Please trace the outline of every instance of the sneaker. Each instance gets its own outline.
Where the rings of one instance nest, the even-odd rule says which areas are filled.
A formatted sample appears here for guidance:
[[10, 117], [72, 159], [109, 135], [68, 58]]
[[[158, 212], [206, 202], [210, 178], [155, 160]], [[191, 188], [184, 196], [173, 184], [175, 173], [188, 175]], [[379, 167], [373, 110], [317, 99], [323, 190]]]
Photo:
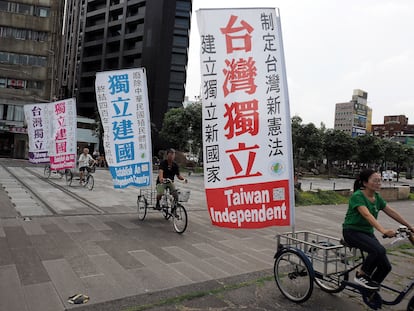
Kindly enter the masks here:
[[374, 290], [378, 290], [379, 288], [379, 284], [373, 281], [366, 275], [359, 275], [357, 272], [356, 275], [354, 279], [355, 282], [368, 289]]

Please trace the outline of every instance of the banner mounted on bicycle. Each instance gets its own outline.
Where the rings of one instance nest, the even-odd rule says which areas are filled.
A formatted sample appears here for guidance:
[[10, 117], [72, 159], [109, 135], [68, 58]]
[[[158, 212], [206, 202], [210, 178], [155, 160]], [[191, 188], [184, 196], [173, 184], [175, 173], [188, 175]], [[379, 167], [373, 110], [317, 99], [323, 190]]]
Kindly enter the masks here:
[[294, 226], [294, 216], [293, 168], [290, 114], [279, 10], [271, 8], [250, 8], [246, 9], [201, 9], [196, 12], [201, 39], [201, 78], [203, 113], [203, 128], [204, 178], [208, 210], [213, 225], [232, 228], [260, 228], [270, 226]]
[[146, 187], [151, 185], [152, 174], [151, 135], [146, 72], [144, 68], [122, 70], [101, 72], [96, 74], [95, 88], [98, 108], [104, 132], [103, 137], [105, 156], [114, 184], [114, 188], [125, 188], [129, 186]]
[[74, 168], [76, 164], [77, 141], [76, 134], [77, 123], [76, 116], [76, 100], [72, 98], [49, 103], [31, 104], [24, 106], [25, 119], [28, 126], [29, 148], [29, 162], [34, 163], [46, 163], [50, 162], [50, 170], [62, 170]]

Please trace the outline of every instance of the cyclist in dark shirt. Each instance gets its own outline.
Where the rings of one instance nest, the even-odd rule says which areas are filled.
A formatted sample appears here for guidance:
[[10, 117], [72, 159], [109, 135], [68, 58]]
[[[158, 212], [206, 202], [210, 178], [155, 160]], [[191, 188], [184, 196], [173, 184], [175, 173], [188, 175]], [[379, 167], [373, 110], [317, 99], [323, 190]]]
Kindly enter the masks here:
[[180, 174], [178, 164], [174, 161], [175, 157], [175, 150], [171, 148], [167, 150], [167, 158], [159, 163], [159, 172], [156, 183], [157, 194], [156, 203], [156, 209], [161, 209], [159, 202], [166, 188], [169, 188], [170, 193], [173, 195], [176, 200], [178, 199], [174, 184], [173, 182], [169, 183], [164, 183], [164, 179], [169, 179], [174, 182], [175, 175], [179, 179], [187, 183], [187, 179]]

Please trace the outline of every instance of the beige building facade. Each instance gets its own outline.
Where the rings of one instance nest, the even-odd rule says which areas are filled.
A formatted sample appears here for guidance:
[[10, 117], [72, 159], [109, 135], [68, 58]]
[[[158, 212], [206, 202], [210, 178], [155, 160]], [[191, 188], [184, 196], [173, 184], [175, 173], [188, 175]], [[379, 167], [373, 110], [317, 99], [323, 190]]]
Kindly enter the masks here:
[[27, 153], [27, 136], [25, 132], [23, 106], [27, 104], [46, 102], [52, 101], [56, 98], [58, 85], [57, 72], [60, 65], [59, 58], [63, 16], [63, 9], [64, 1], [58, 0], [20, 0], [16, 1], [6, 0], [0, 0], [0, 156], [8, 156], [16, 158], [25, 158]]

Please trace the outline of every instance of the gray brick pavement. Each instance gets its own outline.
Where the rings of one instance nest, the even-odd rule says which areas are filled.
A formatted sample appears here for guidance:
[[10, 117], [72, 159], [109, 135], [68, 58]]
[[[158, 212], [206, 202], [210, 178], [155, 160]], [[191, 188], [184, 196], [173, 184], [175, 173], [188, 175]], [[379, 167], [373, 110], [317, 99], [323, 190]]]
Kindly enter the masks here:
[[[205, 204], [201, 176], [191, 176], [188, 187], [193, 193], [187, 205], [189, 213], [189, 227], [183, 235], [174, 234], [172, 225], [157, 212], [151, 212], [143, 222], [139, 221], [135, 213], [137, 189], [117, 190], [112, 189], [108, 171], [96, 171], [96, 189], [89, 191], [78, 186], [70, 187], [77, 193], [83, 196], [109, 213], [99, 214], [95, 211], [84, 214], [32, 217], [30, 221], [25, 221], [23, 217], [16, 217], [11, 200], [0, 200], [0, 210], [7, 211], [0, 218], [0, 310], [56, 311], [75, 307], [66, 301], [69, 296], [78, 293], [90, 295], [89, 306], [120, 299], [154, 293], [183, 286], [190, 286], [226, 277], [230, 277], [272, 269], [275, 249], [275, 233], [289, 228], [269, 228], [258, 230], [230, 230], [211, 226]], [[336, 236], [340, 235], [340, 226], [347, 206], [301, 207], [296, 209], [296, 229], [311, 230]], [[414, 222], [413, 202], [397, 202], [396, 206]], [[49, 184], [38, 182], [39, 192], [48, 193]], [[77, 207], [66, 205], [66, 201], [58, 201], [59, 205], [75, 211]], [[2, 182], [8, 173], [3, 170], [0, 174]], [[394, 226], [393, 222], [383, 219], [387, 225]], [[39, 166], [30, 169], [41, 171]], [[8, 194], [0, 191], [4, 198]], [[56, 179], [61, 184], [65, 181]]]

